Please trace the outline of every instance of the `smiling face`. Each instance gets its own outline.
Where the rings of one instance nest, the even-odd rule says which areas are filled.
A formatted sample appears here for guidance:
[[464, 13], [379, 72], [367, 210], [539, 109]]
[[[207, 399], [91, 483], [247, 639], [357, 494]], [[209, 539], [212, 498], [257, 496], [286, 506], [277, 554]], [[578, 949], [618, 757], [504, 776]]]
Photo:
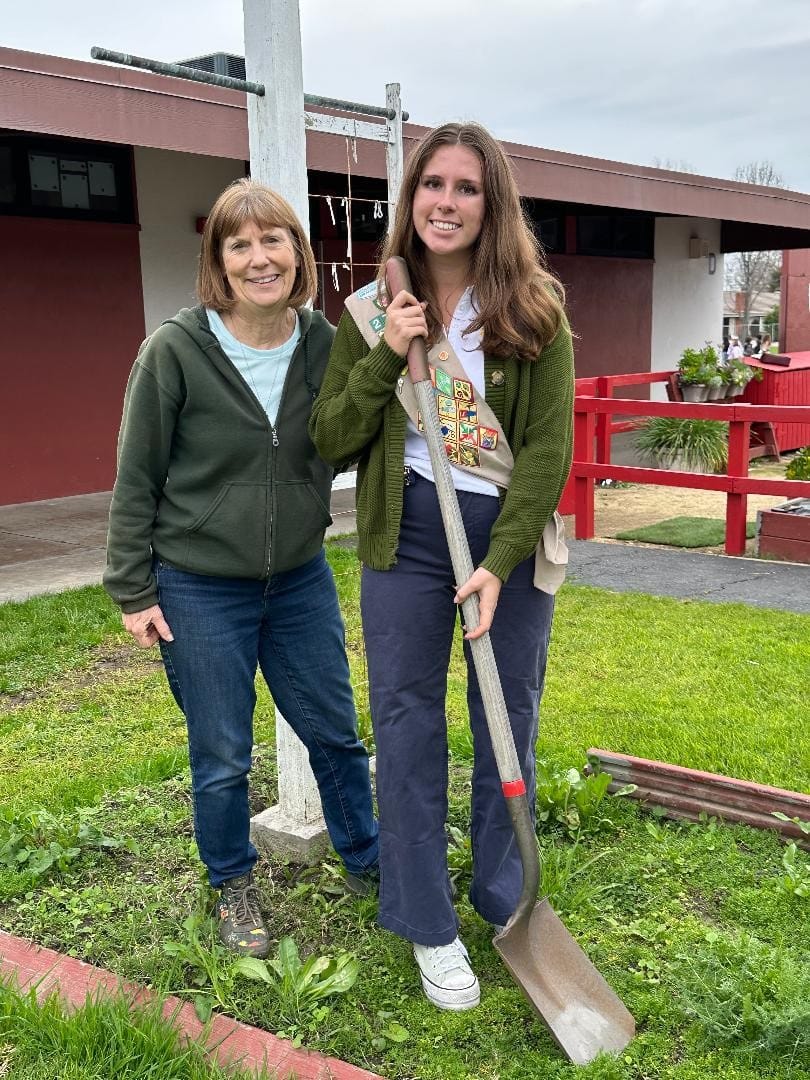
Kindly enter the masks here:
[[469, 258], [471, 251], [479, 237], [486, 209], [481, 162], [477, 154], [466, 146], [454, 144], [440, 147], [428, 159], [413, 196], [412, 213], [414, 229], [432, 256], [440, 258]]
[[243, 316], [285, 308], [294, 286], [299, 262], [290, 231], [283, 227], [262, 225], [248, 219], [234, 235], [224, 237], [221, 247], [221, 258], [223, 270], [235, 302], [234, 311]]

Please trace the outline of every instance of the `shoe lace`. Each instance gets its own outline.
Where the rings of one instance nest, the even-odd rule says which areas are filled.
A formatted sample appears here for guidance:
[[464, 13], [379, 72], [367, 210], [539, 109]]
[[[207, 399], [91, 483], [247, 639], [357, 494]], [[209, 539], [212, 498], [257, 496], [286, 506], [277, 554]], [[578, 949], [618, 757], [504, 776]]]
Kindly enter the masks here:
[[443, 976], [455, 970], [461, 969], [466, 972], [469, 968], [467, 957], [462, 947], [456, 941], [445, 946], [435, 946], [430, 948], [431, 961], [437, 973]]
[[243, 886], [227, 888], [227, 899], [232, 911], [233, 922], [237, 925], [256, 925], [261, 922], [261, 913], [258, 890], [254, 883], [250, 882]]

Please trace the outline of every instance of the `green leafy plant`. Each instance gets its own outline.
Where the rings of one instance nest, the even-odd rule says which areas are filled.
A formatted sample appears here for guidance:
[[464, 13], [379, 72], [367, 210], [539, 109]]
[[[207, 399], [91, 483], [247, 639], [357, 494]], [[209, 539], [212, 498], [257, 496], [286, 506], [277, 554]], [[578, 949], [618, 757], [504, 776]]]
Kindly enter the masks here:
[[702, 385], [709, 385], [711, 379], [717, 375], [718, 367], [718, 355], [716, 349], [710, 342], [706, 342], [703, 348], [699, 350], [690, 348], [684, 349], [679, 360], [678, 368], [681, 385], [697, 384]]
[[198, 911], [186, 917], [182, 925], [182, 936], [163, 942], [163, 950], [166, 955], [179, 961], [187, 972], [188, 984], [173, 990], [178, 994], [189, 997], [201, 1022], [206, 1023], [216, 1005], [228, 1012], [232, 1007], [234, 982], [237, 973], [234, 955], [218, 940], [212, 920]]
[[394, 1019], [394, 1013], [387, 1010], [379, 1010], [375, 1016], [374, 1033], [371, 1038], [371, 1044], [376, 1051], [384, 1051], [392, 1044], [400, 1044], [410, 1040], [410, 1032]]
[[[601, 827], [603, 820], [598, 814], [612, 779], [607, 772], [592, 772], [584, 775], [574, 767], [564, 771], [547, 763], [538, 762], [537, 767], [536, 817], [538, 822], [562, 825], [572, 836], [583, 831], [593, 831]], [[620, 794], [627, 793], [624, 788]]]
[[666, 417], [653, 417], [644, 421], [637, 431], [635, 445], [641, 456], [664, 468], [679, 464], [688, 471], [703, 472], [720, 472], [726, 469], [728, 449], [728, 425], [720, 421]]
[[93, 808], [81, 808], [73, 815], [57, 816], [43, 809], [34, 809], [18, 813], [5, 808], [0, 813], [0, 866], [19, 871], [26, 871], [36, 879], [53, 870], [62, 872], [88, 848], [111, 849], [124, 847], [133, 851], [135, 847], [133, 840], [122, 840], [107, 835], [95, 821], [98, 811]]
[[810, 480], [810, 446], [806, 446], [798, 451], [786, 467], [785, 474], [786, 479], [795, 480]]
[[264, 961], [251, 957], [243, 957], [236, 960], [233, 966], [234, 972], [249, 979], [259, 980], [270, 986], [276, 995], [282, 1016], [287, 1026], [280, 1034], [299, 1045], [305, 1033], [318, 1027], [328, 1015], [330, 1008], [322, 1003], [329, 997], [346, 992], [352, 988], [359, 973], [359, 963], [353, 955], [347, 952], [340, 953], [334, 958], [314, 954], [302, 962], [297, 945], [292, 937], [286, 936], [279, 941], [276, 956]]
[[761, 381], [763, 377], [763, 373], [761, 368], [753, 367], [742, 360], [738, 359], [733, 359], [728, 362], [726, 369], [726, 379], [731, 385], [739, 387], [745, 387], [751, 380]]
[[780, 884], [785, 891], [797, 897], [810, 897], [810, 861], [801, 855], [796, 842], [791, 842], [786, 848], [782, 857], [782, 865], [785, 872], [780, 879]]
[[448, 825], [448, 866], [451, 880], [456, 883], [462, 878], [470, 878], [472, 874], [473, 859], [472, 854], [472, 845], [470, 833], [452, 825]]
[[700, 1042], [707, 1047], [721, 1046], [740, 1051], [759, 1052], [778, 1058], [790, 1058], [794, 1064], [810, 1063], [810, 970], [782, 948], [769, 946], [744, 933], [729, 937], [712, 930], [706, 932], [704, 947], [678, 957], [677, 993], [684, 1012], [696, 1022]]

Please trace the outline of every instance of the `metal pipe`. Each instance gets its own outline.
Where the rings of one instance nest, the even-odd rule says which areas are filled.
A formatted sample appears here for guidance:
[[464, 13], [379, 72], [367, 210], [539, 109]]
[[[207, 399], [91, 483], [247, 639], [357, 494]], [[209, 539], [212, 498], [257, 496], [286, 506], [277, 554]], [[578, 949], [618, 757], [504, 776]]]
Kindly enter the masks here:
[[[94, 46], [91, 50], [91, 58], [149, 71], [155, 73], [223, 87], [263, 96], [267, 93], [263, 84], [220, 75], [181, 64], [166, 63], [146, 58], [114, 51]], [[318, 95], [304, 94], [305, 105], [334, 109], [391, 120], [395, 119], [394, 110]], [[408, 112], [402, 112], [402, 120], [407, 121], [409, 116]]]
[[[304, 94], [304, 104], [379, 117], [393, 121], [396, 117], [394, 110], [382, 107], [366, 105], [350, 101], [316, 95]], [[402, 120], [407, 121], [409, 117], [408, 112], [402, 112]]]
[[91, 47], [91, 58], [106, 61], [161, 74], [237, 90], [261, 96], [265, 96], [265, 87], [261, 84], [220, 75], [179, 64], [171, 64], [109, 50], [99, 47]]

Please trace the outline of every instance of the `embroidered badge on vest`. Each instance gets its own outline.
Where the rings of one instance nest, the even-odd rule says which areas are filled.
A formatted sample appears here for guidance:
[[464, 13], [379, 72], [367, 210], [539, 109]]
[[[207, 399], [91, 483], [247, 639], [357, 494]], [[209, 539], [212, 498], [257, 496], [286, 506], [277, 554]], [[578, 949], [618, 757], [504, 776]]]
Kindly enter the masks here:
[[[444, 371], [429, 364], [430, 377], [434, 390], [441, 431], [447, 455], [451, 462], [469, 467], [480, 467], [479, 450], [496, 450], [498, 443], [498, 431], [478, 423], [478, 406], [475, 400], [474, 385], [468, 380], [451, 377]], [[422, 416], [418, 415], [417, 426], [420, 431], [424, 431]]]

